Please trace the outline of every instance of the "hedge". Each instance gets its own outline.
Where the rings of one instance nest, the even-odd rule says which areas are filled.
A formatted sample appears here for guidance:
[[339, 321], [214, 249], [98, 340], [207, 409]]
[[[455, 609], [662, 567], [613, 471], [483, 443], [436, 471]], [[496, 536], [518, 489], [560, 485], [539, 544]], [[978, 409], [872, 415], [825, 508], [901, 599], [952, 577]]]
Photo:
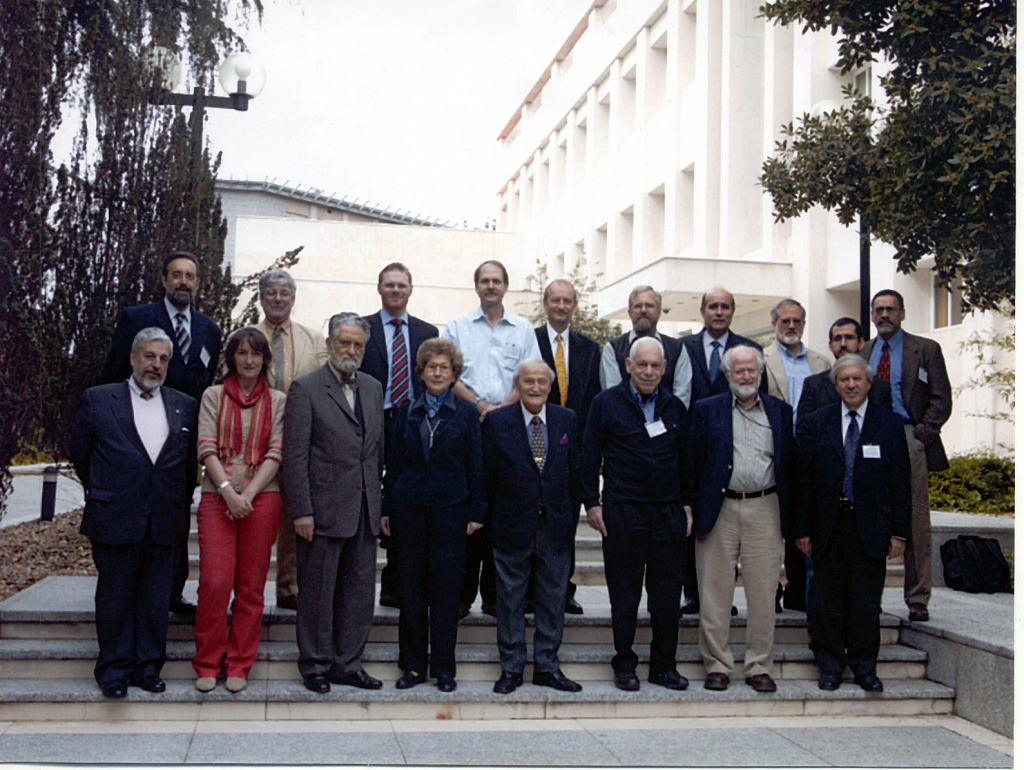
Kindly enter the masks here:
[[947, 510], [977, 513], [1014, 515], [1014, 474], [1015, 464], [1013, 459], [986, 452], [975, 452], [950, 458], [950, 468], [944, 471], [930, 474], [930, 507], [934, 510]]

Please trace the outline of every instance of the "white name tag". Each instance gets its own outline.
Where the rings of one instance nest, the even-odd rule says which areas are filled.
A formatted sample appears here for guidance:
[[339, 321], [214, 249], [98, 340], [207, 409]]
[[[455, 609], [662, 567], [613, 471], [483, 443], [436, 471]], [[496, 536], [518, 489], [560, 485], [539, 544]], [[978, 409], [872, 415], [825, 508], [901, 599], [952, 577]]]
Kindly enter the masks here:
[[877, 445], [865, 445], [863, 447], [863, 457], [866, 459], [880, 459], [881, 457], [880, 447]]
[[923, 383], [927, 384], [929, 380], [928, 377], [928, 372], [923, 368], [919, 368], [919, 375], [918, 373], [919, 378]]
[[208, 366], [211, 358], [210, 354], [204, 345], [200, 353], [200, 358], [204, 366]]
[[649, 436], [652, 438], [660, 435], [666, 433], [667, 430], [662, 420], [660, 419], [645, 425]]

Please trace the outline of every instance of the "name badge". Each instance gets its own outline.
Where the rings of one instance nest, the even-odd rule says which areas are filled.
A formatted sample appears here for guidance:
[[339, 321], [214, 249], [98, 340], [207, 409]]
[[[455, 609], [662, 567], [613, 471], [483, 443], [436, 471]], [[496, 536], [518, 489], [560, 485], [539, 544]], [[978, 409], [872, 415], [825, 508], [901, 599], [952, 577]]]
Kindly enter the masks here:
[[660, 419], [645, 425], [649, 437], [653, 438], [668, 432], [662, 420]]
[[204, 366], [208, 366], [211, 358], [210, 354], [204, 345], [200, 353], [200, 358]]
[[881, 459], [880, 447], [877, 445], [869, 445], [865, 444], [863, 447], [863, 457], [866, 459]]
[[929, 380], [928, 376], [928, 372], [923, 368], [919, 368], [919, 372], [918, 377], [923, 383], [927, 384]]

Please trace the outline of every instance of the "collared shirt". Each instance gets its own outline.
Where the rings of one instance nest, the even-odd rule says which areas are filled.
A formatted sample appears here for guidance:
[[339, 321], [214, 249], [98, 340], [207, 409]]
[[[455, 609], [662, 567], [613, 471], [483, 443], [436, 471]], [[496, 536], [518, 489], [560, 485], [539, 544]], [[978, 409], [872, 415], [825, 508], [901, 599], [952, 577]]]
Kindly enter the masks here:
[[503, 316], [493, 326], [481, 307], [452, 319], [441, 334], [442, 338], [453, 341], [463, 353], [464, 366], [460, 379], [480, 397], [492, 404], [501, 404], [513, 389], [513, 377], [516, 366], [523, 360], [541, 357], [534, 329], [526, 319], [503, 309]]
[[705, 328], [701, 333], [706, 365], [709, 369], [709, 373], [714, 376], [710, 371], [710, 363], [713, 350], [713, 343], [717, 342], [721, 345], [718, 350], [720, 359], [724, 355], [728, 341], [731, 332], [727, 330], [721, 337], [716, 340], [710, 336]]
[[[677, 361], [672, 384], [672, 393], [676, 396], [689, 408], [692, 383], [692, 368], [690, 360], [686, 352], [682, 350]], [[610, 342], [605, 344], [602, 354], [600, 365], [600, 382], [603, 391], [622, 383], [620, 368], [613, 347]], [[637, 337], [635, 331], [631, 329], [628, 338], [630, 348]], [[664, 347], [665, 340], [659, 332], [655, 332], [655, 337]]]
[[546, 404], [542, 405], [540, 412], [535, 415], [531, 412], [520, 401], [520, 406], [522, 411], [526, 426], [528, 442], [532, 447], [533, 427], [532, 422], [535, 417], [539, 417], [542, 423], [541, 427], [546, 450], [549, 448], [548, 429], [546, 421]]
[[553, 329], [550, 323], [545, 323], [552, 352], [552, 360], [554, 360], [557, 350], [557, 339], [561, 337], [564, 354], [564, 359], [567, 372], [569, 371], [569, 345], [570, 327], [567, 326], [563, 332], [559, 333]]
[[657, 391], [649, 395], [645, 403], [642, 394], [638, 393], [631, 379], [628, 384], [631, 393], [644, 414], [645, 423], [652, 423], [655, 419], [655, 410], [657, 398]]
[[174, 306], [165, 294], [164, 301], [165, 307], [170, 317], [175, 338], [177, 336], [178, 322], [177, 317], [178, 313], [183, 313], [185, 317], [184, 324], [189, 336], [190, 342], [192, 338], [191, 321], [192, 323], [191, 312], [191, 306], [187, 306], [185, 309], [181, 310]]
[[273, 335], [278, 327], [281, 331], [283, 355], [283, 382], [276, 382], [275, 366], [276, 362], [272, 362], [268, 372], [269, 379], [274, 388], [283, 392], [287, 392], [287, 387], [294, 378], [294, 338], [292, 332], [292, 321], [288, 319], [278, 326], [271, 323], [268, 318], [264, 318], [265, 327], [269, 334], [267, 338], [273, 355]]
[[[902, 372], [902, 361], [904, 336], [901, 328], [888, 342], [890, 357], [890, 382], [892, 394], [893, 410], [905, 419], [909, 419], [909, 415], [905, 407], [901, 386]], [[877, 366], [883, 352], [884, 339], [878, 337], [872, 349], [869, 362], [873, 370], [877, 374]]]
[[402, 320], [402, 333], [405, 339], [407, 354], [407, 364], [409, 372], [409, 395], [413, 393], [414, 363], [415, 356], [411, 346], [411, 339], [409, 331], [409, 315], [406, 311], [400, 317], [395, 317], [382, 307], [380, 314], [384, 332], [386, 345], [386, 354], [388, 370], [388, 380], [384, 389], [384, 402], [383, 407], [387, 409], [393, 406], [391, 399], [393, 346], [395, 331], [395, 327], [392, 321], [397, 320]]
[[761, 397], [758, 394], [756, 404], [748, 410], [743, 407], [734, 395], [732, 401], [733, 453], [733, 469], [728, 489], [738, 492], [757, 492], [775, 485], [774, 460], [774, 444], [771, 425], [764, 409]]
[[131, 403], [135, 427], [149, 457], [154, 464], [159, 456], [161, 450], [169, 435], [169, 426], [160, 387], [149, 390], [153, 397], [148, 399], [142, 397], [143, 390], [132, 375], [128, 380], [131, 397]]
[[329, 368], [336, 378], [341, 386], [347, 401], [352, 409], [355, 410], [355, 403], [356, 391], [358, 384], [356, 373], [354, 371], [351, 375], [341, 372], [331, 361]]
[[[844, 443], [851, 419], [850, 411], [846, 404], [841, 402], [841, 435]], [[856, 411], [858, 423], [858, 427], [861, 433], [863, 432], [864, 421], [867, 408], [867, 398]]]
[[800, 353], [794, 356], [784, 344], [776, 340], [787, 381], [788, 389], [788, 403], [796, 407], [799, 403], [802, 392], [804, 380], [813, 374], [808, 359], [806, 346], [800, 343]]
[[446, 388], [444, 392], [436, 396], [432, 394], [428, 391], [424, 391], [424, 405], [429, 417], [434, 418], [438, 413], [450, 391], [450, 388]]

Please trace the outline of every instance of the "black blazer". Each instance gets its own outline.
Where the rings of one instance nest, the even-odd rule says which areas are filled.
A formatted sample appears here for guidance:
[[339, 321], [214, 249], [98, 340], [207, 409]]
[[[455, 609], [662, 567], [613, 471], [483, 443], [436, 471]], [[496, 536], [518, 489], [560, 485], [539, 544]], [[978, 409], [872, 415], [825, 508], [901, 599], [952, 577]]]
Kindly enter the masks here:
[[[199, 402], [205, 389], [213, 384], [218, 365], [222, 342], [222, 330], [212, 319], [191, 308], [191, 336], [188, 362], [182, 357], [172, 322], [163, 299], [157, 302], [124, 309], [115, 331], [101, 377], [103, 383], [125, 382], [132, 373], [129, 357], [132, 343], [137, 333], [144, 328], [157, 326], [164, 330], [172, 340], [173, 354], [168, 366], [165, 385], [181, 392]], [[204, 348], [209, 356], [204, 364], [202, 352]]]
[[[729, 392], [728, 382], [724, 372], [720, 372], [712, 383], [704, 353], [702, 331], [681, 339], [684, 349], [690, 358], [692, 373], [691, 399], [689, 406], [691, 410], [700, 400], [716, 395]], [[730, 331], [723, 352], [740, 344], [745, 344], [762, 351], [762, 346], [752, 340], [734, 333]], [[761, 393], [766, 394], [768, 389], [767, 378], [763, 372], [759, 389]]]
[[[694, 531], [697, 537], [704, 537], [713, 529], [731, 479], [733, 458], [733, 441], [732, 418], [733, 397], [731, 393], [724, 393], [699, 402], [694, 407], [692, 421], [691, 452], [693, 460], [691, 482], [696, 490], [696, 504], [694, 512]], [[780, 399], [761, 393], [762, 404], [772, 428], [774, 447], [774, 470], [778, 495], [783, 537], [787, 535], [787, 520], [790, 502], [790, 490], [788, 481], [793, 439], [793, 409]]]
[[538, 520], [542, 509], [548, 518], [549, 530], [554, 542], [568, 551], [573, 546], [578, 519], [571, 510], [570, 493], [578, 486], [577, 465], [577, 419], [571, 410], [549, 403], [546, 408], [548, 435], [548, 449], [543, 471], [539, 470], [533, 456], [521, 406], [519, 402], [490, 411], [483, 423], [483, 454], [488, 503], [488, 521], [495, 550], [513, 551], [528, 547], [535, 539]]
[[71, 459], [85, 490], [86, 504], [80, 532], [98, 543], [109, 545], [126, 545], [141, 542], [149, 526], [152, 540], [164, 546], [176, 545], [188, 534], [188, 500], [192, 487], [186, 470], [194, 464], [197, 438], [191, 430], [196, 421], [197, 401], [164, 385], [160, 390], [169, 426], [168, 437], [155, 463], [150, 460], [135, 425], [128, 382], [92, 387], [84, 392], [71, 433]]
[[[829, 370], [805, 378], [800, 400], [796, 410], [796, 423], [798, 427], [805, 417], [817, 410], [840, 402], [840, 398], [837, 388], [831, 380]], [[868, 401], [892, 411], [892, 395], [890, 383], [877, 377], [872, 380], [868, 395]]]
[[[593, 398], [601, 392], [600, 377], [601, 350], [596, 342], [570, 328], [568, 348], [569, 386], [565, 406], [573, 411], [577, 417], [578, 437], [582, 441]], [[554, 370], [555, 366], [554, 355], [551, 346], [547, 325], [534, 329], [543, 360]], [[557, 405], [561, 403], [561, 395], [557, 378], [552, 384], [549, 402]]]
[[[910, 464], [902, 417], [869, 402], [861, 435], [861, 446], [876, 445], [879, 449], [880, 458], [865, 458], [862, 450], [858, 452], [854, 466], [855, 513], [861, 542], [867, 553], [876, 558], [886, 558], [891, 537], [909, 538], [911, 515]], [[826, 547], [833, 529], [838, 502], [841, 496], [845, 469], [845, 456], [841, 422], [841, 403], [814, 412], [799, 425], [797, 441], [798, 448], [794, 486], [794, 518], [792, 532], [794, 538], [811, 536], [813, 552], [822, 552]]]
[[387, 452], [383, 510], [399, 527], [404, 504], [441, 508], [464, 503], [465, 521], [485, 522], [486, 508], [480, 422], [477, 410], [471, 403], [457, 398], [450, 390], [438, 413], [440, 420], [433, 437], [433, 446], [429, 450], [429, 430], [424, 395], [406, 402], [398, 413]]
[[[360, 370], [378, 380], [385, 390], [388, 382], [389, 356], [382, 320], [379, 311], [363, 317], [371, 326], [371, 333], [366, 345]], [[410, 343], [409, 357], [412, 364], [412, 391], [415, 398], [424, 393], [425, 387], [421, 378], [415, 375], [415, 362], [418, 349], [424, 340], [439, 336], [438, 328], [410, 314], [408, 327]]]

